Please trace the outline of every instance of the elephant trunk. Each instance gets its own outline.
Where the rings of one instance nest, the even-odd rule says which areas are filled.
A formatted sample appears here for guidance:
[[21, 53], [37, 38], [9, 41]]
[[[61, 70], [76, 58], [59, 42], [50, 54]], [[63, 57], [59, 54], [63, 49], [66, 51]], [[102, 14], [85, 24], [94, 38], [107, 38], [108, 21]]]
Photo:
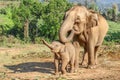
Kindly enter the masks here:
[[68, 18], [65, 20], [64, 21], [60, 29], [59, 34], [59, 40], [64, 43], [71, 41], [74, 35], [74, 32], [72, 28], [73, 28], [74, 21], [73, 23], [72, 19]]
[[45, 45], [51, 49], [53, 49], [52, 45], [48, 44], [45, 40], [42, 40]]

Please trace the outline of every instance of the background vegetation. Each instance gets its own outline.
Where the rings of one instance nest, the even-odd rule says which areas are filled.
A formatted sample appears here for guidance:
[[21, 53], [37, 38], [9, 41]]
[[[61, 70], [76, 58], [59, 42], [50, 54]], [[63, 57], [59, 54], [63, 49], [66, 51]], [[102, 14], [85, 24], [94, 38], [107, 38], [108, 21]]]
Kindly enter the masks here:
[[[40, 43], [40, 38], [44, 38], [48, 41], [58, 40], [58, 33], [65, 11], [69, 9], [74, 4], [69, 2], [68, 0], [8, 0], [2, 0], [4, 1], [0, 1], [0, 40], [0, 44], [1, 46], [7, 43]], [[120, 44], [120, 23], [120, 15], [119, 10], [117, 4], [113, 4], [113, 7], [111, 8], [106, 9], [105, 12], [101, 12], [98, 8], [96, 4], [93, 2], [92, 1], [90, 5], [86, 2], [85, 6], [91, 9], [93, 9], [103, 15], [108, 21], [110, 27], [107, 35], [104, 42], [106, 43], [111, 42], [116, 44]], [[80, 3], [79, 4], [80, 6]]]

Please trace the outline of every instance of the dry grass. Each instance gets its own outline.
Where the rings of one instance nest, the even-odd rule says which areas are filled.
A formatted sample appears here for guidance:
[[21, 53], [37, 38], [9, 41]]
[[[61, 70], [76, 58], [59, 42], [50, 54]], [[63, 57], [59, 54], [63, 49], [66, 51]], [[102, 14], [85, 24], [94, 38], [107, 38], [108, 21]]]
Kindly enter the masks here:
[[[92, 69], [94, 70], [84, 68], [80, 66], [78, 73], [68, 74], [64, 76], [59, 75], [57, 76], [53, 75], [54, 71], [53, 62], [53, 55], [47, 47], [41, 44], [28, 44], [24, 45], [18, 44], [11, 47], [0, 47], [0, 80], [116, 80], [120, 79], [119, 75], [120, 73], [120, 47], [118, 46], [111, 47], [113, 48], [106, 46], [102, 46], [100, 50], [99, 51], [99, 61], [100, 67], [96, 68], [98, 69]], [[83, 52], [82, 50], [81, 52]]]

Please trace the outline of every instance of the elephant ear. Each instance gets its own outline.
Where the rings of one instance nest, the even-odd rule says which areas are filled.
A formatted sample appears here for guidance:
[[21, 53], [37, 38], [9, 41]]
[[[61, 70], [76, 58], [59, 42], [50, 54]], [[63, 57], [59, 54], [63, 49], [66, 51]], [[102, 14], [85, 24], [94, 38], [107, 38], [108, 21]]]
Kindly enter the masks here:
[[98, 17], [98, 13], [97, 13], [94, 11], [89, 10], [91, 11], [89, 11], [90, 13], [88, 17], [87, 26], [89, 28], [98, 26], [99, 22], [98, 23], [99, 18]]

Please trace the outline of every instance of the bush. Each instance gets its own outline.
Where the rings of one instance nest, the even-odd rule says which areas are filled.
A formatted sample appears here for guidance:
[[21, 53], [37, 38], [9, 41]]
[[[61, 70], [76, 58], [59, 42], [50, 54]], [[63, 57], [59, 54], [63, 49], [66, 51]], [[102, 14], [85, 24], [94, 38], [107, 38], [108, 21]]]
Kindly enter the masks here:
[[110, 42], [114, 43], [113, 42], [116, 44], [120, 44], [120, 23], [109, 21], [108, 20], [109, 28], [106, 38], [105, 36], [105, 41]]
[[23, 42], [19, 39], [18, 39], [11, 35], [7, 35], [9, 36], [0, 36], [0, 46], [6, 46], [11, 47], [13, 43], [14, 44], [21, 44]]

